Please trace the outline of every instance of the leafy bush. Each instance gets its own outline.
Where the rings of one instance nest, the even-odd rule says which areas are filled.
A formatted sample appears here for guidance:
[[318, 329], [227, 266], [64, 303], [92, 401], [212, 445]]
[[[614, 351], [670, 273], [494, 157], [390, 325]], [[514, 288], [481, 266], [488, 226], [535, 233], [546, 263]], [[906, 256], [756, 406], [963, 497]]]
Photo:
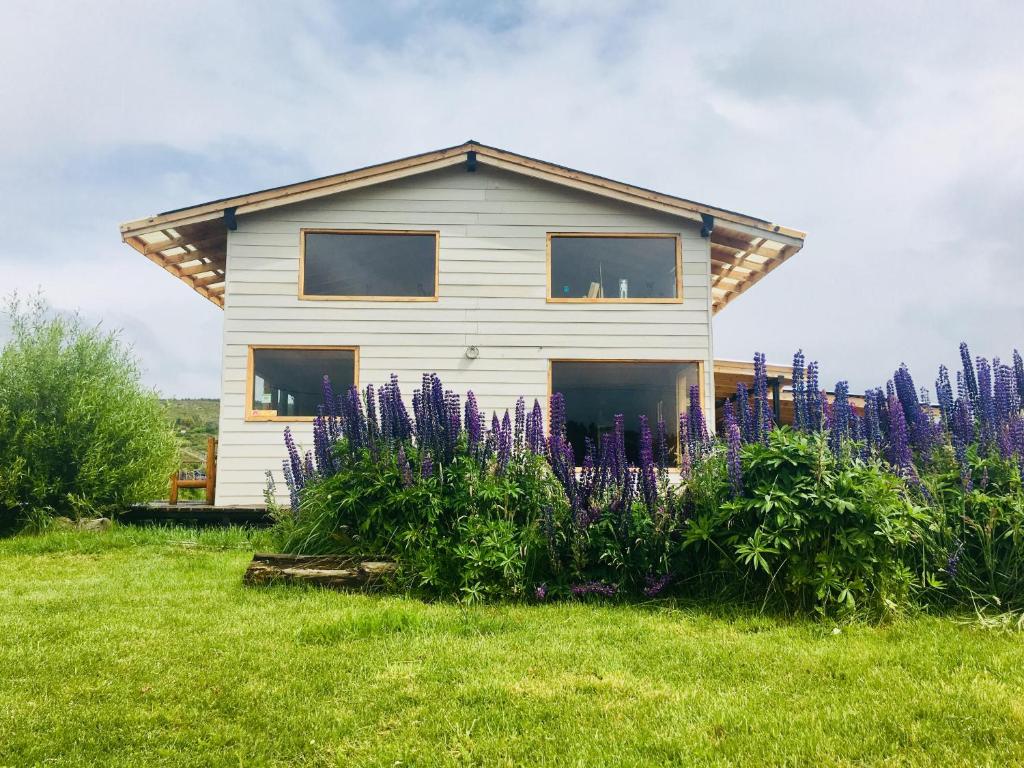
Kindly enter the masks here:
[[13, 336], [0, 355], [0, 527], [8, 530], [28, 523], [37, 525], [51, 515], [75, 516], [117, 513], [128, 503], [151, 498], [165, 490], [178, 448], [166, 415], [155, 394], [143, 390], [136, 361], [115, 335], [85, 325], [76, 317], [51, 316], [39, 299], [25, 306], [12, 299], [9, 309]]
[[927, 515], [911, 501], [905, 484], [875, 460], [865, 462], [853, 456], [832, 454], [824, 434], [796, 432], [784, 426], [769, 433], [765, 442], [749, 443], [742, 448], [743, 489], [734, 495], [720, 464], [707, 463], [709, 477], [699, 511], [686, 529], [684, 545], [698, 549], [697, 561], [716, 564], [716, 569], [728, 574], [727, 586], [741, 587], [749, 597], [779, 600], [790, 609], [823, 612], [852, 609], [865, 605], [877, 611], [905, 603], [915, 579], [909, 565], [921, 550]]
[[[508, 418], [485, 433], [471, 393], [467, 398], [465, 430], [457, 396], [443, 390], [434, 376], [414, 396], [415, 423], [406, 414], [396, 379], [376, 393], [371, 386], [362, 400], [356, 390], [336, 399], [325, 380], [325, 401], [331, 408], [315, 420], [317, 450], [302, 459], [287, 433], [290, 458], [284, 470], [294, 498], [293, 513], [282, 515], [279, 530], [284, 550], [299, 553], [339, 552], [397, 559], [408, 586], [430, 594], [455, 595], [470, 601], [507, 596], [522, 596], [537, 574], [540, 509], [560, 502], [560, 491], [542, 456], [528, 448], [525, 409], [521, 402], [514, 429]], [[530, 414], [530, 439], [537, 416]]]
[[1011, 610], [1024, 609], [1024, 491], [1016, 462], [993, 456], [979, 458], [976, 448], [972, 447], [965, 458], [971, 476], [980, 479], [965, 487], [961, 468], [949, 460], [923, 476], [935, 518], [929, 532], [930, 564], [945, 596], [954, 601], [968, 603], [991, 602]]
[[935, 408], [902, 365], [885, 388], [868, 389], [861, 405], [854, 405], [844, 380], [828, 396], [819, 385], [817, 364], [796, 353], [793, 368], [794, 429], [776, 426], [769, 398], [764, 355], [755, 355], [753, 390], [742, 384], [725, 406], [721, 439], [708, 435], [696, 386], [679, 424], [682, 453], [678, 479], [669, 479], [664, 423], [652, 426], [641, 416], [638, 465], [626, 462], [622, 417], [578, 458], [567, 438], [562, 395], [552, 394], [547, 435], [539, 402], [528, 415], [521, 397], [514, 415], [492, 416], [490, 430], [469, 392], [463, 417], [459, 396], [444, 389], [434, 374], [412, 396], [413, 418], [408, 416], [394, 376], [389, 384], [336, 397], [325, 379], [324, 410], [314, 423], [314, 450], [301, 457], [286, 429], [289, 456], [284, 468], [293, 503], [281, 526], [285, 547], [295, 551], [341, 550], [398, 557], [409, 580], [429, 592], [475, 599], [531, 594], [537, 597], [688, 594], [729, 595], [797, 611], [836, 613], [863, 609], [878, 613], [916, 600], [934, 602], [989, 600], [1013, 607], [1024, 605], [1024, 411], [1024, 360], [1015, 352], [1013, 366], [971, 358], [964, 344], [955, 399], [947, 370], [940, 369]]

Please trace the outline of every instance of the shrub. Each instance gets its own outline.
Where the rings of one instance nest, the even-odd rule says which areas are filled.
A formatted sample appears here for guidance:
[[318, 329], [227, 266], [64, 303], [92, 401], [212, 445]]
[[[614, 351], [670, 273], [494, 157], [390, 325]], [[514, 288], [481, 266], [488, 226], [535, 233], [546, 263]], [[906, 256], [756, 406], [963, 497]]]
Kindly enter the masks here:
[[[371, 386], [363, 397], [355, 389], [337, 399], [325, 379], [325, 406], [314, 425], [316, 451], [300, 457], [288, 432], [286, 436], [290, 456], [284, 468], [293, 499], [291, 514], [282, 515], [278, 528], [284, 550], [297, 553], [345, 553], [398, 559], [407, 586], [431, 595], [453, 595], [469, 601], [522, 595], [538, 575], [541, 510], [560, 501], [560, 490], [542, 457], [529, 447], [524, 403], [520, 403], [514, 427], [508, 415], [485, 432], [471, 392], [467, 397], [465, 427], [458, 397], [442, 388], [436, 377], [428, 377], [414, 396], [414, 420], [407, 416], [396, 379], [376, 393]], [[532, 425], [528, 437], [536, 439]]]
[[792, 610], [827, 614], [864, 609], [877, 613], [915, 600], [990, 600], [1013, 607], [1024, 605], [1024, 411], [1024, 362], [1016, 352], [1013, 366], [972, 358], [962, 344], [963, 371], [958, 372], [955, 398], [947, 369], [940, 368], [935, 409], [902, 365], [885, 388], [869, 389], [858, 406], [841, 380], [830, 396], [820, 388], [817, 363], [796, 354], [793, 367], [794, 429], [774, 425], [763, 354], [755, 355], [753, 387], [742, 384], [724, 409], [723, 440], [708, 435], [696, 386], [678, 423], [682, 452], [679, 482], [668, 481], [664, 423], [652, 427], [642, 416], [638, 465], [626, 463], [622, 418], [579, 458], [567, 438], [562, 395], [550, 397], [550, 432], [545, 436], [539, 402], [528, 415], [520, 397], [515, 419], [492, 417], [490, 430], [469, 392], [463, 419], [459, 396], [444, 389], [434, 374], [412, 396], [413, 418], [408, 417], [395, 377], [383, 387], [336, 397], [325, 379], [324, 408], [314, 424], [314, 450], [301, 457], [286, 429], [289, 456], [284, 467], [294, 510], [281, 523], [285, 546], [293, 551], [341, 550], [398, 557], [409, 580], [433, 594], [455, 594], [474, 599], [535, 593], [536, 597], [689, 594], [730, 595]]
[[875, 460], [865, 461], [846, 455], [833, 455], [823, 433], [800, 433], [785, 427], [772, 430], [765, 441], [746, 444], [741, 451], [744, 488], [737, 495], [720, 462], [710, 462], [703, 468], [704, 480], [698, 511], [686, 530], [685, 545], [697, 550], [696, 561], [709, 564], [726, 575], [725, 587], [744, 590], [744, 597], [777, 601], [791, 610], [831, 613], [865, 606], [877, 612], [906, 602], [915, 579], [909, 565], [920, 559], [926, 513], [912, 502], [905, 484]]
[[12, 298], [9, 308], [13, 336], [0, 355], [0, 526], [8, 530], [28, 523], [39, 524], [54, 514], [75, 516], [117, 513], [128, 503], [152, 498], [164, 489], [175, 462], [177, 446], [169, 421], [155, 394], [142, 389], [136, 360], [114, 335], [86, 325], [77, 317], [51, 316], [38, 298], [25, 306]]
[[940, 596], [962, 603], [992, 602], [1008, 610], [1024, 609], [1024, 495], [1016, 462], [996, 456], [980, 458], [973, 447], [964, 458], [970, 475], [979, 479], [965, 488], [962, 471], [952, 460], [923, 477], [936, 519], [929, 532], [929, 562], [936, 586], [942, 589]]

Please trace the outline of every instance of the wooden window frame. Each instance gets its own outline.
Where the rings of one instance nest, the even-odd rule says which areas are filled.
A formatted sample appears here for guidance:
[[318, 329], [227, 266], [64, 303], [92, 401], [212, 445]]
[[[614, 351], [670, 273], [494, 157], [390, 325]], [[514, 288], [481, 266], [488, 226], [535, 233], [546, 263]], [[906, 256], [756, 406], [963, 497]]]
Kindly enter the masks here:
[[277, 350], [294, 350], [349, 351], [353, 352], [353, 385], [359, 387], [360, 365], [360, 346], [325, 345], [253, 344], [247, 346], [246, 388], [244, 418], [245, 422], [270, 422], [311, 423], [315, 417], [311, 416], [282, 416], [270, 411], [263, 411], [252, 408], [254, 396], [254, 351], [266, 349]]
[[[546, 303], [586, 304], [683, 304], [683, 280], [682, 237], [680, 233], [579, 232], [547, 232], [546, 237]], [[676, 296], [660, 298], [601, 298], [573, 297], [565, 298], [552, 296], [552, 238], [583, 238], [593, 238], [644, 239], [644, 238], [675, 239], [676, 278], [675, 282]]]
[[[655, 358], [651, 359], [631, 358], [568, 358], [561, 357], [548, 359], [548, 370], [547, 391], [548, 401], [547, 416], [549, 430], [551, 421], [550, 404], [553, 393], [553, 368], [555, 363], [608, 363], [631, 364], [695, 364], [698, 369], [698, 386], [702, 410], [706, 411], [704, 399], [705, 395], [705, 364], [704, 360], [686, 359], [675, 359]], [[678, 434], [678, 423], [676, 425], [677, 435], [676, 448], [678, 457], [682, 455], [682, 449], [683, 435]], [[673, 417], [678, 422], [679, 416], [677, 412]], [[679, 466], [672, 466], [668, 469], [679, 469]], [[652, 425], [652, 435], [656, 425]], [[705, 422], [707, 417], [705, 412]], [[575, 457], [581, 459], [584, 457]]]
[[[306, 301], [376, 301], [399, 302], [438, 302], [439, 296], [440, 230], [385, 229], [348, 229], [326, 228], [300, 228], [298, 286], [298, 299]], [[374, 295], [331, 295], [311, 294], [305, 293], [305, 255], [307, 234], [372, 235], [412, 236], [419, 235], [433, 235], [435, 244], [434, 259], [434, 287], [432, 296], [396, 296]]]

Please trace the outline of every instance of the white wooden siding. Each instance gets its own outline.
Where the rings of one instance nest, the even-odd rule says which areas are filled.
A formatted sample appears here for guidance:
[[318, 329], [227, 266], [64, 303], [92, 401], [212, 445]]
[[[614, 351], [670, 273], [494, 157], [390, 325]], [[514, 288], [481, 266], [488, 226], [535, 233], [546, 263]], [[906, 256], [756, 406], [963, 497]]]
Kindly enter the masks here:
[[[266, 470], [271, 469], [282, 489], [283, 424], [244, 421], [247, 347], [252, 344], [360, 346], [359, 384], [383, 383], [394, 371], [409, 397], [424, 372], [437, 371], [446, 386], [462, 393], [471, 388], [485, 410], [512, 408], [517, 395], [546, 401], [549, 360], [569, 358], [702, 360], [706, 411], [713, 412], [709, 247], [694, 223], [487, 167], [470, 174], [460, 167], [242, 217], [228, 239], [217, 503], [222, 505], [261, 502]], [[298, 294], [299, 230], [305, 226], [362, 229], [435, 229], [440, 231], [439, 300], [435, 302], [299, 301]], [[684, 301], [680, 304], [550, 304], [546, 302], [546, 233], [559, 231], [680, 233], [682, 240]], [[294, 423], [291, 428], [302, 448], [312, 447], [310, 423]], [[480, 348], [479, 358], [468, 361], [463, 352], [470, 345]]]

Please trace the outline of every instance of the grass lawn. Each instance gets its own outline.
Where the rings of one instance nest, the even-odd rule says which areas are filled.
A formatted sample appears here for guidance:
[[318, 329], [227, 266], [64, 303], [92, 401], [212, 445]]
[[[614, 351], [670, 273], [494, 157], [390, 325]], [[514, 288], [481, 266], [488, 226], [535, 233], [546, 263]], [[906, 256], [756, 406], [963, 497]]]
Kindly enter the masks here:
[[562, 605], [461, 608], [400, 598], [352, 596], [299, 588], [242, 589], [241, 577], [253, 548], [267, 545], [242, 532], [116, 528], [107, 534], [55, 533], [0, 542], [0, 765], [339, 765], [556, 765], [560, 766], [635, 765], [1024, 765], [1024, 638], [945, 618], [916, 617], [883, 627], [831, 625], [665, 603], [627, 606]]

